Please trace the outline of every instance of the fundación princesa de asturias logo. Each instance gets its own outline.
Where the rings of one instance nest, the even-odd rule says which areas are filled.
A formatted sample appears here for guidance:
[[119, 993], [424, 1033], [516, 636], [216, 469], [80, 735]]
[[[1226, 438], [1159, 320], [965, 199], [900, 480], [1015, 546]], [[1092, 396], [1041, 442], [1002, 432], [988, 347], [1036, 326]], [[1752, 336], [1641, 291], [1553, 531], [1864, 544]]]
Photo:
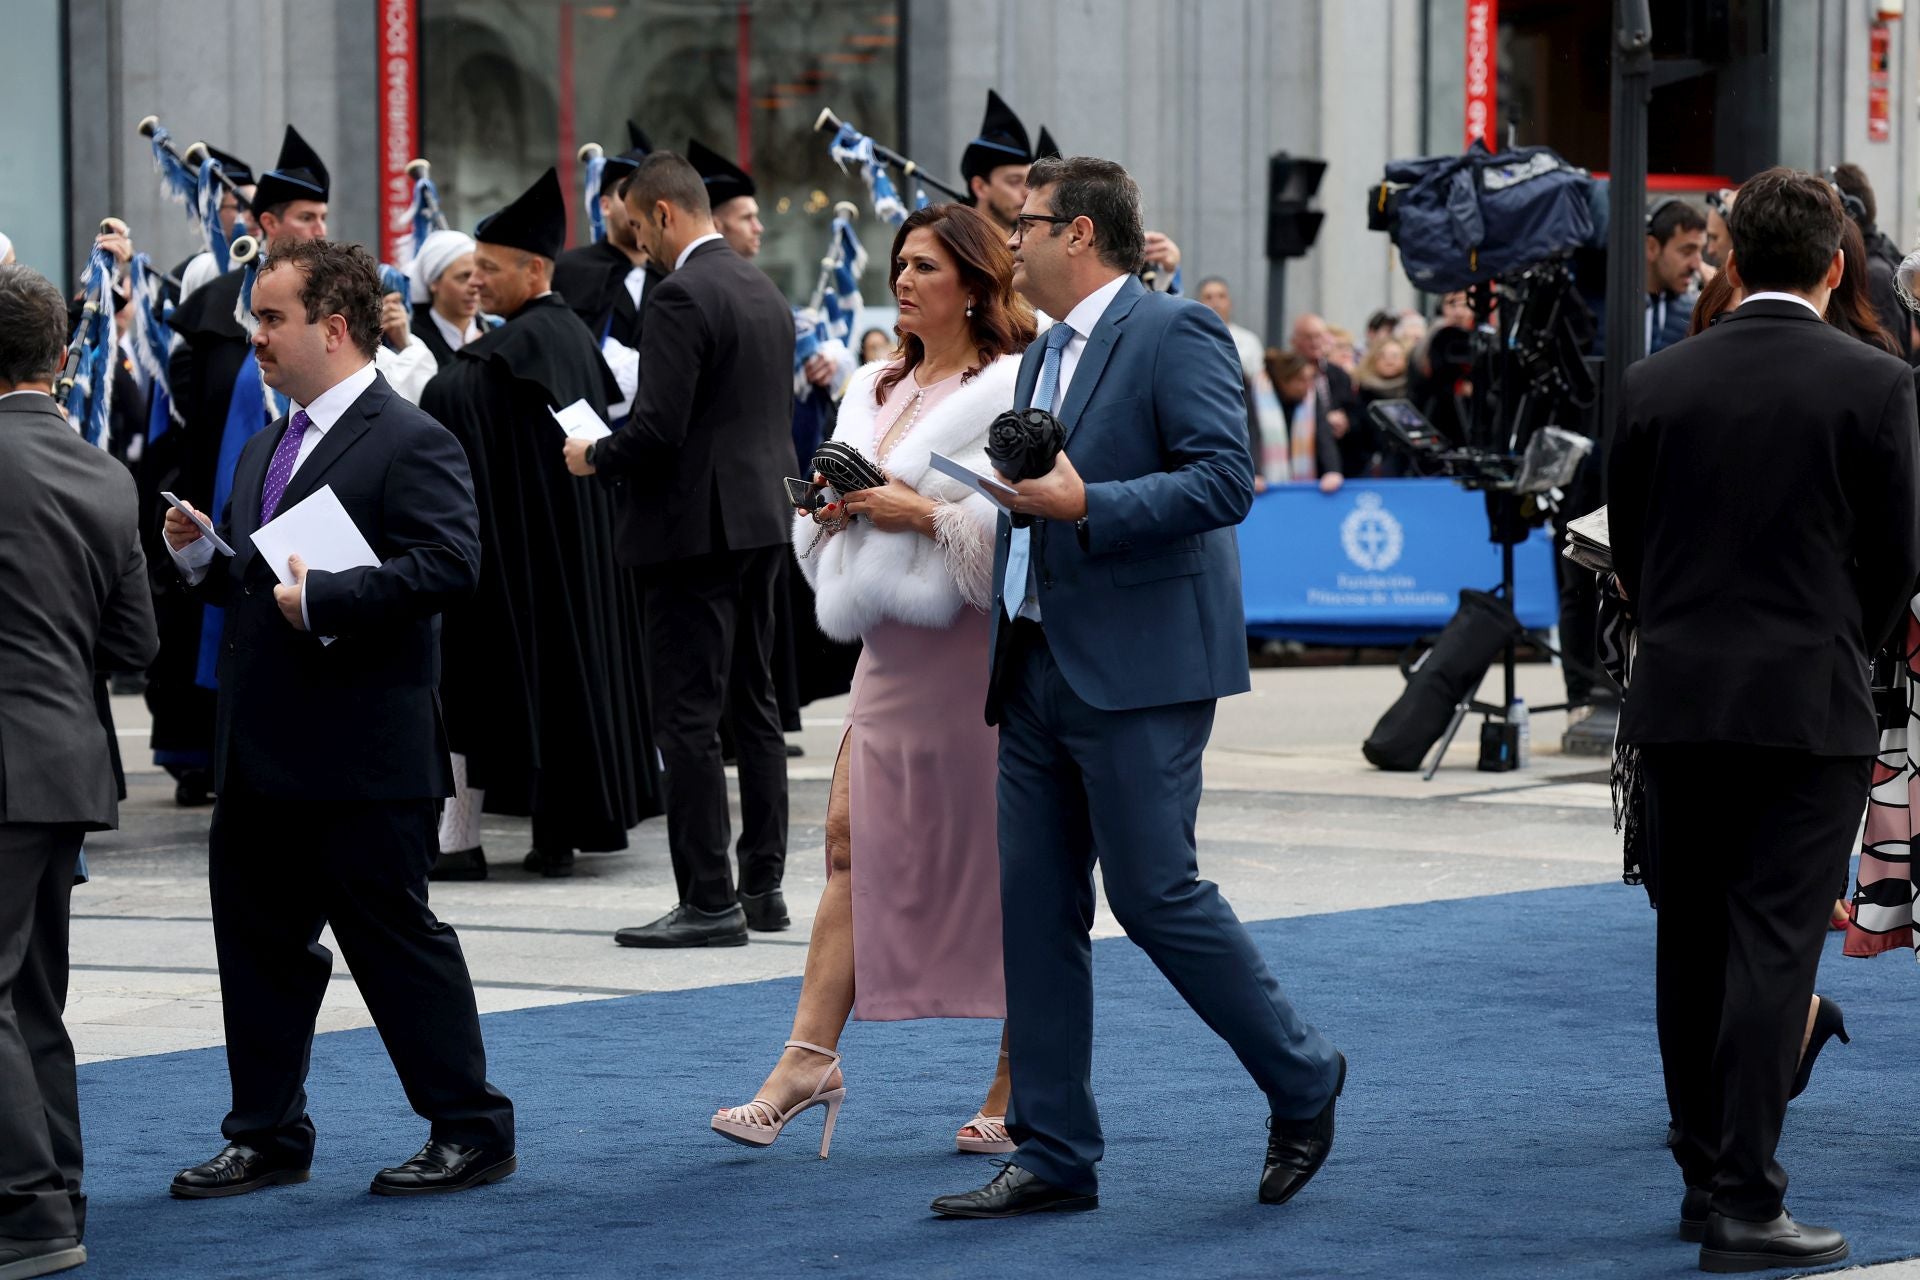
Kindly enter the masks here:
[[1342, 522], [1340, 533], [1344, 551], [1353, 564], [1365, 571], [1380, 571], [1392, 567], [1400, 558], [1404, 543], [1404, 532], [1400, 523], [1384, 506], [1381, 496], [1374, 492], [1363, 492], [1357, 496], [1354, 508]]

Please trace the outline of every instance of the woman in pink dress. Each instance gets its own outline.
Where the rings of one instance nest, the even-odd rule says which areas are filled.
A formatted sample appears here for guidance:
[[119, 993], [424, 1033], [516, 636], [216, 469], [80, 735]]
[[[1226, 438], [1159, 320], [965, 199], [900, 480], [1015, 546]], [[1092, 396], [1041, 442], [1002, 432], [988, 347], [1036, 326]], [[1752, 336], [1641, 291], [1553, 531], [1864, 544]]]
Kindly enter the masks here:
[[[852, 375], [834, 435], [888, 473], [888, 485], [854, 493], [794, 522], [795, 555], [815, 592], [818, 624], [832, 639], [863, 641], [825, 819], [829, 880], [817, 912], [791, 1039], [753, 1101], [719, 1110], [710, 1127], [736, 1143], [769, 1146], [794, 1116], [820, 1105], [827, 1113], [820, 1155], [826, 1157], [844, 1088], [836, 1045], [848, 1019], [1004, 1018], [996, 817], [997, 732], [985, 724], [996, 511], [986, 499], [930, 467], [935, 452], [985, 474], [987, 427], [1012, 405], [1019, 355], [1035, 336], [1034, 313], [1011, 289], [1012, 259], [999, 233], [971, 208], [951, 204], [921, 208], [904, 221], [893, 244], [892, 287], [899, 306], [900, 349]], [[1007, 1062], [1003, 1048], [985, 1103], [955, 1138], [962, 1151], [1006, 1152]]]

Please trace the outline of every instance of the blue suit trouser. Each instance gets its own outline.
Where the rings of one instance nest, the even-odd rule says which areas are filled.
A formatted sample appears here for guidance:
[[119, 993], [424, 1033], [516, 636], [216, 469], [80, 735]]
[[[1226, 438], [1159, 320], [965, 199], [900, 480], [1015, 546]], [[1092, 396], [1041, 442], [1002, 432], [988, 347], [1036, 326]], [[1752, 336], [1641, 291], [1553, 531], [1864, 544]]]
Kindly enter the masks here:
[[1335, 1086], [1339, 1059], [1329, 1040], [1299, 1017], [1216, 885], [1198, 876], [1194, 823], [1202, 788], [1201, 763], [1215, 713], [1212, 700], [1127, 711], [1094, 709], [1074, 693], [1041, 638], [1016, 639], [1004, 657], [998, 816], [1012, 1093], [1008, 1129], [1019, 1146], [1011, 1161], [1054, 1185], [1091, 1193], [1104, 1144], [1091, 1086], [1093, 866], [1099, 860], [1109, 906], [1119, 923], [1213, 1031], [1228, 1043], [1281, 1118], [1309, 1118], [1323, 1109]]

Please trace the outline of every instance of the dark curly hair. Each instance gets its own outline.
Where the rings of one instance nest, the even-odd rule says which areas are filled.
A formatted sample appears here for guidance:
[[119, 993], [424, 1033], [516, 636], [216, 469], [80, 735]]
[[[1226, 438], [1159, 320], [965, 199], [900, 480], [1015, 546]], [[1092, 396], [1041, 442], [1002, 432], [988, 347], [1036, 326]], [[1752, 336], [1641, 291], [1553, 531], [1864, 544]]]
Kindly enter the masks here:
[[369, 252], [357, 244], [319, 240], [302, 240], [273, 245], [259, 270], [263, 273], [285, 267], [299, 268], [304, 279], [299, 295], [309, 324], [319, 323], [327, 316], [339, 314], [346, 323], [348, 335], [358, 350], [369, 358], [375, 355], [381, 339], [382, 295], [378, 264]]
[[[889, 288], [897, 281], [899, 259], [908, 234], [924, 227], [932, 232], [952, 258], [964, 284], [975, 301], [969, 322], [979, 362], [965, 373], [968, 378], [1002, 355], [1024, 351], [1037, 333], [1032, 309], [1012, 288], [1012, 258], [999, 231], [986, 218], [969, 207], [954, 203], [927, 206], [912, 213], [899, 227], [890, 253]], [[884, 370], [875, 382], [875, 403], [883, 403], [888, 393], [925, 358], [924, 346], [916, 335], [904, 334], [901, 343], [901, 359]]]

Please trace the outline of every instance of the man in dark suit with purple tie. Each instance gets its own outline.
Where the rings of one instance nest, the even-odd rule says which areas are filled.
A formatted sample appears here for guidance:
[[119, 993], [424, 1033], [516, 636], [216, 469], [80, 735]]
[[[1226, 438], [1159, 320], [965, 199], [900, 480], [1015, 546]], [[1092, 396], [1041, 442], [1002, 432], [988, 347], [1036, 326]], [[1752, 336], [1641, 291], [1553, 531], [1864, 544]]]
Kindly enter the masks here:
[[[211, 1199], [307, 1179], [316, 1135], [303, 1088], [317, 1015], [333, 959], [317, 940], [330, 924], [415, 1110], [431, 1123], [430, 1139], [415, 1157], [373, 1177], [374, 1194], [415, 1195], [459, 1190], [504, 1178], [516, 1168], [512, 1104], [489, 1084], [473, 989], [456, 935], [427, 906], [427, 873], [436, 855], [436, 802], [453, 790], [437, 695], [439, 614], [475, 591], [480, 566], [477, 515], [465, 452], [441, 425], [397, 396], [373, 367], [381, 304], [376, 263], [359, 247], [315, 241], [276, 245], [256, 280], [254, 349], [267, 382], [292, 400], [295, 412], [246, 444], [218, 533], [236, 554], [222, 557], [183, 512], [168, 513], [165, 537], [183, 577], [200, 597], [228, 609], [220, 662], [209, 874], [232, 1091], [223, 1151], [174, 1178], [174, 1196]], [[380, 563], [325, 573], [292, 556], [286, 585], [252, 541], [261, 526], [316, 494], [329, 487]]]

